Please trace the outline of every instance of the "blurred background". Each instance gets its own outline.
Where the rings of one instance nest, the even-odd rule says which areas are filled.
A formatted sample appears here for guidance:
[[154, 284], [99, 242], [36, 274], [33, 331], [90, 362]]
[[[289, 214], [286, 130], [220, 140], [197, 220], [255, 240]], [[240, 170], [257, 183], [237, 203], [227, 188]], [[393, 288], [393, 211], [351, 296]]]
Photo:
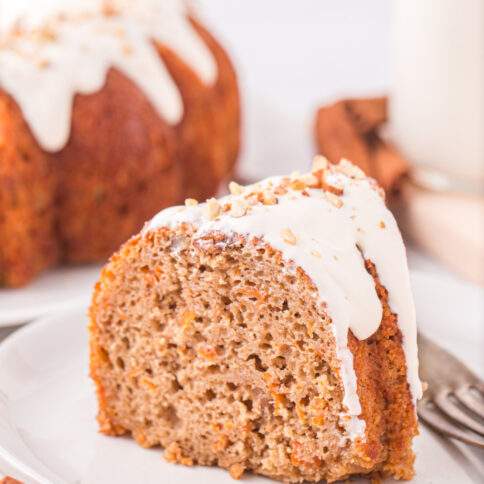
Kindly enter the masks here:
[[[358, 162], [357, 155], [346, 149], [344, 138], [336, 147], [333, 141], [346, 136], [336, 128], [340, 118], [324, 117], [325, 129], [315, 137], [315, 121], [317, 109], [356, 97], [368, 99], [386, 95], [383, 115], [370, 133], [364, 132], [358, 141], [368, 148], [367, 171], [388, 189], [390, 203], [408, 240], [416, 246], [468, 280], [484, 285], [484, 2], [480, 0], [298, 0], [197, 0], [192, 2], [201, 18], [221, 41], [232, 57], [240, 80], [243, 112], [243, 142], [238, 173], [246, 180], [305, 168], [317, 150], [328, 156], [345, 156]], [[29, 11], [29, 17], [45, 15], [51, 5], [66, 4], [74, 0], [0, 0], [0, 27], [10, 24], [13, 12]], [[384, 149], [373, 153], [371, 145], [376, 137]], [[442, 246], [442, 237], [449, 242]]]
[[[309, 164], [315, 149], [312, 134], [315, 107], [320, 104], [343, 96], [377, 94], [385, 93], [390, 84], [390, 26], [392, 18], [392, 2], [384, 0], [370, 0], [363, 2], [356, 0], [263, 0], [197, 0], [193, 3], [200, 17], [219, 38], [233, 59], [240, 79], [243, 100], [244, 140], [241, 161], [244, 174], [253, 178], [264, 176], [275, 169], [281, 173], [301, 168], [302, 160]], [[0, 17], [3, 26], [10, 22], [13, 15], [24, 9], [41, 17], [48, 11], [49, 5], [68, 4], [70, 0], [44, 0], [40, 1], [22, 0], [1, 0], [2, 10]]]
[[390, 52], [390, 28], [392, 16], [392, 2], [377, 0], [362, 2], [355, 0], [332, 1], [304, 0], [299, 2], [270, 0], [239, 2], [235, 0], [199, 0], [202, 14], [216, 29], [225, 41], [238, 66], [243, 88], [245, 124], [243, 163], [250, 176], [266, 175], [264, 163], [281, 173], [301, 168], [301, 160], [310, 160], [315, 150], [312, 134], [316, 106], [345, 96], [384, 94], [389, 87], [391, 74]]

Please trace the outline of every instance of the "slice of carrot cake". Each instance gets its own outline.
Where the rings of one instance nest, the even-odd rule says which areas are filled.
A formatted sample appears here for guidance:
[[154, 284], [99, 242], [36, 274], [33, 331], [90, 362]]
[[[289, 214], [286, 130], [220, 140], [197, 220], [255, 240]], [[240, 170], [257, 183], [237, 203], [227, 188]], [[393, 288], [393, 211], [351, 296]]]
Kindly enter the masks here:
[[408, 480], [413, 474], [412, 438], [417, 434], [415, 400], [421, 396], [417, 356], [415, 314], [403, 242], [394, 218], [386, 207], [381, 189], [352, 164], [344, 160], [331, 167], [319, 156], [309, 174], [270, 178], [245, 188], [231, 182], [229, 196], [199, 204], [194, 199], [161, 212], [110, 259], [95, 290], [90, 311], [91, 374], [97, 386], [100, 430], [107, 435], [131, 434], [141, 446], [164, 446], [166, 459], [184, 464], [216, 465], [229, 469], [234, 478], [248, 471], [291, 482], [343, 479], [351, 475], [378, 473]]

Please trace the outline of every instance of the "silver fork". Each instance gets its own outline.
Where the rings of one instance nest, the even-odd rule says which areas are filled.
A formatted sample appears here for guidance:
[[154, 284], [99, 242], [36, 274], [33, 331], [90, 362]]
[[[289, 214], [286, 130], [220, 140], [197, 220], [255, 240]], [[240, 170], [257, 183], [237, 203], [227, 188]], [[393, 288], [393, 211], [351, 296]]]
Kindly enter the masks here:
[[429, 426], [440, 433], [477, 447], [484, 448], [484, 382], [455, 357], [419, 333], [418, 338], [420, 369], [420, 375], [423, 381], [428, 383], [428, 387], [417, 406], [418, 415]]

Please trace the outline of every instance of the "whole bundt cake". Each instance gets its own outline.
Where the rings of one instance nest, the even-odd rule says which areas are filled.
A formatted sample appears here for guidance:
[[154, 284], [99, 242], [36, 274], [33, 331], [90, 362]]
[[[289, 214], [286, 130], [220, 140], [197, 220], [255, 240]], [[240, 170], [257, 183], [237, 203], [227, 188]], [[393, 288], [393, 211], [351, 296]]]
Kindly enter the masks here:
[[143, 222], [162, 208], [182, 201], [187, 197], [206, 198], [215, 192], [221, 180], [232, 172], [239, 148], [239, 99], [236, 76], [229, 59], [219, 44], [195, 18], [183, 0], [82, 0], [78, 6], [56, 12], [39, 22], [17, 23], [0, 38], [0, 286], [19, 286], [26, 283], [42, 270], [57, 263], [82, 263], [105, 259], [125, 240], [140, 229]]
[[90, 315], [91, 375], [97, 386], [100, 430], [109, 435], [131, 434], [141, 446], [164, 446], [166, 459], [184, 464], [217, 465], [228, 469], [237, 478], [246, 470], [290, 482], [337, 480], [356, 474], [393, 476], [408, 480], [413, 474], [412, 440], [417, 432], [415, 402], [421, 395], [417, 355], [415, 314], [404, 247], [396, 222], [385, 206], [383, 192], [355, 166], [345, 161], [330, 167], [325, 159], [317, 158], [312, 173], [273, 178], [245, 187], [232, 183], [230, 196], [200, 204], [193, 200], [161, 212], [115, 254], [104, 269], [94, 292]]

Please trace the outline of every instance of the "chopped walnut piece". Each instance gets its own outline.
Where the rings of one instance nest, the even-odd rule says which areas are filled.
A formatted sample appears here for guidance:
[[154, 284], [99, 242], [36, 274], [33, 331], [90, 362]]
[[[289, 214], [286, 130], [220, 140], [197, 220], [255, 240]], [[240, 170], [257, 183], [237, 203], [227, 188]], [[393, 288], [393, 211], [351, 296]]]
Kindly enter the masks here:
[[198, 205], [198, 201], [194, 199], [190, 198], [187, 198], [185, 201], [185, 206], [188, 207], [192, 207]]
[[257, 200], [265, 205], [273, 205], [277, 204], [278, 200], [277, 199], [273, 194], [265, 192], [258, 192], [256, 195]]
[[247, 210], [246, 206], [240, 201], [235, 201], [232, 205], [230, 212], [231, 216], [236, 218], [244, 216], [246, 214]]
[[271, 194], [269, 194], [265, 193], [262, 201], [264, 205], [275, 205], [279, 202], [278, 201], [277, 197]]
[[343, 202], [339, 196], [335, 194], [330, 191], [326, 191], [325, 195], [327, 199], [331, 204], [337, 208], [341, 208], [343, 206]]
[[321, 155], [316, 155], [313, 160], [312, 169], [313, 174], [315, 172], [328, 169], [329, 163], [327, 159], [327, 158]]
[[386, 225], [384, 221], [382, 220], [379, 222], [379, 226], [381, 229], [385, 229], [386, 227]]
[[308, 187], [311, 188], [318, 188], [320, 184], [320, 179], [312, 173], [308, 173], [301, 176], [300, 180]]
[[277, 186], [274, 190], [274, 193], [277, 195], [283, 195], [287, 194], [287, 189], [285, 187], [281, 186]]
[[286, 228], [281, 231], [281, 235], [284, 241], [289, 244], [292, 245], [296, 245], [297, 241], [297, 239], [295, 235], [289, 228]]
[[48, 25], [44, 25], [39, 31], [39, 36], [42, 41], [47, 42], [52, 42], [56, 41], [58, 36], [54, 29], [50, 26]]
[[242, 464], [238, 463], [230, 466], [229, 471], [231, 477], [236, 480], [240, 479], [245, 471], [245, 468]]
[[229, 190], [232, 195], [239, 195], [243, 193], [244, 189], [244, 187], [243, 187], [234, 181], [231, 181], [229, 184]]
[[333, 185], [327, 182], [324, 172], [321, 177], [321, 187], [324, 191], [334, 193], [332, 194], [338, 195], [338, 196], [343, 194], [344, 192], [343, 188]]
[[285, 176], [280, 181], [279, 186], [287, 188], [291, 180], [289, 177]]
[[348, 160], [344, 158], [340, 160], [339, 164], [335, 165], [335, 169], [340, 172], [348, 176], [356, 179], [360, 179], [365, 178], [365, 173], [357, 166], [352, 163]]
[[221, 210], [221, 207], [219, 203], [215, 198], [212, 198], [207, 200], [205, 208], [205, 215], [209, 220], [213, 220], [217, 218], [220, 214]]
[[292, 180], [289, 185], [291, 189], [298, 191], [304, 190], [306, 188], [306, 184], [299, 178], [298, 179]]

